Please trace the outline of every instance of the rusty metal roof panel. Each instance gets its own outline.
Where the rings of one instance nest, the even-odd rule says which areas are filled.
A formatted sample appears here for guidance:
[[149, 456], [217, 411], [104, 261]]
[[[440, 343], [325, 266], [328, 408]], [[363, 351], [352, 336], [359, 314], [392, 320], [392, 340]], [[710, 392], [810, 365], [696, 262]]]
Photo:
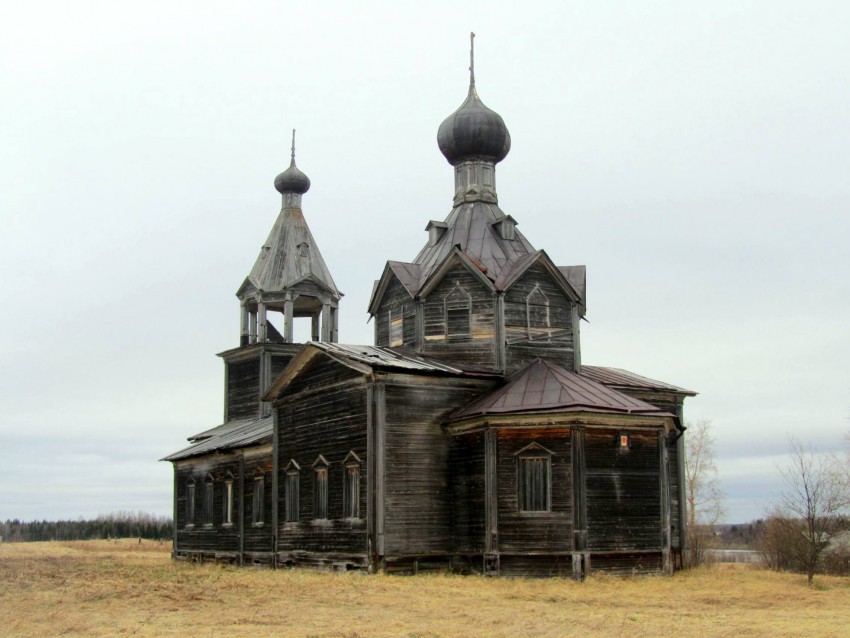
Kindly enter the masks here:
[[538, 359], [511, 376], [505, 385], [474, 402], [455, 415], [455, 421], [475, 416], [504, 414], [587, 411], [601, 413], [672, 416], [657, 407], [619, 392], [600, 383], [541, 359]]
[[666, 391], [679, 393], [689, 396], [696, 396], [697, 392], [659, 381], [619, 368], [597, 366], [581, 365], [581, 375], [590, 379], [609, 386], [640, 389]]
[[268, 416], [262, 418], [225, 424], [209, 431], [213, 435], [202, 439], [179, 451], [162, 459], [166, 461], [175, 461], [206, 454], [237, 449], [265, 443], [271, 442], [273, 433], [273, 416]]

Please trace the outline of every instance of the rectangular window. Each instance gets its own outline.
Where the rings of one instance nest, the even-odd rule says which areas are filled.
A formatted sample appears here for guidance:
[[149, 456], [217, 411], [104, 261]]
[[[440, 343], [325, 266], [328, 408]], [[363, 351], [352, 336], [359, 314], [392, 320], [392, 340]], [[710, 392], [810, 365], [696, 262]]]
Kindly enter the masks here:
[[404, 320], [403, 322], [404, 307], [402, 306], [400, 310], [395, 311], [391, 310], [388, 311], [389, 327], [389, 347], [399, 347], [403, 345], [404, 341]]
[[328, 518], [328, 471], [327, 467], [319, 467], [314, 469], [314, 519], [323, 520]]
[[205, 517], [204, 522], [205, 526], [213, 526], [214, 489], [214, 484], [211, 478], [205, 482], [205, 508], [204, 513]]
[[286, 475], [285, 495], [286, 501], [286, 522], [297, 522], [299, 519], [299, 474], [297, 470], [289, 470]]
[[227, 480], [224, 484], [223, 522], [223, 525], [229, 526], [233, 524], [233, 484], [232, 480]]
[[519, 478], [518, 485], [519, 491], [518, 498], [520, 511], [527, 512], [545, 512], [551, 510], [550, 486], [550, 459], [547, 455], [543, 457], [519, 457]]
[[344, 517], [349, 518], [360, 518], [360, 468], [358, 464], [350, 464], [345, 467], [344, 484]]
[[195, 511], [195, 485], [193, 481], [187, 485], [186, 510], [186, 527], [194, 527]]
[[264, 477], [260, 476], [255, 478], [253, 483], [252, 508], [252, 523], [255, 525], [261, 525], [264, 521]]
[[448, 304], [446, 308], [447, 333], [447, 337], [452, 338], [468, 337], [470, 333], [470, 312], [468, 304], [458, 307], [454, 307]]

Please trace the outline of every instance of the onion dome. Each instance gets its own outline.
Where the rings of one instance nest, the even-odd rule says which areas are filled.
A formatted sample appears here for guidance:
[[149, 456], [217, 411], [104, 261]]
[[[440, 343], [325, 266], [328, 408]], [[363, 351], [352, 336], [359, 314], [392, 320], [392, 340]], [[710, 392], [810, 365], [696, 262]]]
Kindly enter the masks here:
[[274, 181], [275, 189], [282, 194], [288, 193], [303, 194], [309, 190], [310, 186], [310, 180], [307, 175], [297, 168], [295, 161], [295, 150], [294, 143], [295, 131], [293, 128], [293, 133], [291, 155], [291, 162], [289, 168], [277, 176]]
[[461, 106], [451, 115], [443, 121], [439, 128], [437, 138], [439, 148], [450, 164], [455, 165], [461, 161], [469, 159], [481, 159], [499, 162], [505, 158], [510, 149], [511, 141], [509, 132], [501, 116], [484, 105], [476, 92], [474, 73], [474, 54], [471, 46], [470, 57], [470, 84], [468, 96]]
[[439, 148], [450, 164], [454, 165], [463, 160], [470, 159], [484, 159], [499, 162], [507, 156], [511, 145], [510, 134], [501, 116], [484, 105], [472, 84], [467, 98], [455, 112], [443, 121], [439, 128], [437, 138]]

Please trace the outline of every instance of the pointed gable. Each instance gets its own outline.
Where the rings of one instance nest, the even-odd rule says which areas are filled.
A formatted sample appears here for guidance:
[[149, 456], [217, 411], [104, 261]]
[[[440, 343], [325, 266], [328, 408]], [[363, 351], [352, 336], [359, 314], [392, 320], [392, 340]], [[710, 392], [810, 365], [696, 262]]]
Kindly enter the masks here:
[[673, 417], [657, 407], [631, 397], [542, 359], [537, 359], [511, 377], [505, 385], [471, 404], [456, 414], [453, 420], [456, 421], [476, 416], [550, 412], [589, 412], [617, 414], [651, 415]]

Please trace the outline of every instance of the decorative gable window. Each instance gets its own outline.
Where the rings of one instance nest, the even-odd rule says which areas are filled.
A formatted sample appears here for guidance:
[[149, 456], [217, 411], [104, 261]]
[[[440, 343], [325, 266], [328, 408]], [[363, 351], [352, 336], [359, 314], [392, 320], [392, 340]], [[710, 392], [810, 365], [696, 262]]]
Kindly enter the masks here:
[[537, 443], [532, 443], [516, 454], [518, 461], [518, 506], [520, 512], [551, 512], [551, 452]]
[[191, 477], [187, 482], [186, 509], [186, 527], [194, 527], [195, 511], [195, 481]]
[[286, 522], [297, 522], [299, 519], [299, 506], [300, 466], [292, 459], [285, 468], [285, 518]]
[[389, 309], [388, 313], [389, 329], [389, 347], [398, 347], [403, 345], [404, 339], [404, 322], [403, 318], [404, 312], [404, 306], [402, 306], [396, 310]]
[[516, 221], [510, 216], [508, 216], [494, 224], [498, 231], [501, 238], [512, 242], [516, 237], [516, 233], [515, 229], [516, 225]]
[[439, 241], [447, 230], [448, 226], [447, 223], [431, 220], [426, 227], [426, 230], [429, 234], [429, 246], [435, 246]]
[[345, 518], [360, 518], [360, 474], [361, 460], [352, 450], [347, 456], [343, 463], [344, 473], [343, 514]]
[[449, 294], [445, 297], [446, 331], [447, 338], [454, 339], [469, 337], [471, 333], [470, 329], [471, 323], [471, 296], [456, 282], [455, 286]]
[[204, 487], [205, 491], [204, 525], [208, 527], [213, 525], [214, 490], [214, 483], [212, 475], [208, 475], [206, 478]]
[[225, 478], [224, 484], [223, 519], [223, 526], [233, 526], [233, 478], [232, 474], [228, 473]]
[[258, 476], [254, 478], [253, 484], [252, 505], [252, 524], [256, 526], [264, 525], [264, 490], [265, 481], [263, 476]]
[[526, 299], [528, 336], [529, 340], [548, 341], [550, 333], [550, 311], [549, 300], [537, 284]]
[[319, 520], [324, 520], [328, 518], [328, 463], [321, 454], [313, 465], [313, 507], [314, 519]]

